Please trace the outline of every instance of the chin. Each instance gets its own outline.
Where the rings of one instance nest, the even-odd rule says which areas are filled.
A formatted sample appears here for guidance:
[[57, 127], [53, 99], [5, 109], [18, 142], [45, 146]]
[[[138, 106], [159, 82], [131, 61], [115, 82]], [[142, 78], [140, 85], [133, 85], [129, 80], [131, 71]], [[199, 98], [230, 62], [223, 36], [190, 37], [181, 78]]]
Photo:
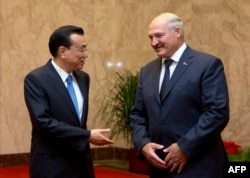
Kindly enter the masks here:
[[78, 68], [79, 70], [83, 68], [84, 65], [82, 64], [83, 65], [79, 65]]
[[156, 51], [157, 56], [160, 57], [164, 58], [166, 55], [163, 51]]
[[157, 56], [161, 58], [166, 58], [165, 55], [157, 53]]

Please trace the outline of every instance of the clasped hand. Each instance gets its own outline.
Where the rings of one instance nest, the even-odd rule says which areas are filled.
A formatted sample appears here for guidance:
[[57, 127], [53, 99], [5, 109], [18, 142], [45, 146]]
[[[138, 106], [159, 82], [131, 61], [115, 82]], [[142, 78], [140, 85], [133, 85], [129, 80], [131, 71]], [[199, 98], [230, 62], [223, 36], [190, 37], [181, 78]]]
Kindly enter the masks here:
[[[148, 143], [142, 148], [142, 152], [148, 161], [150, 163], [154, 166], [160, 169], [170, 169], [170, 172], [175, 172], [177, 169], [177, 173], [180, 174], [182, 171], [188, 159], [187, 155], [182, 151], [180, 149], [177, 143], [175, 143], [164, 149], [164, 146], [159, 144], [153, 143]], [[155, 152], [156, 150], [160, 150], [163, 149], [163, 153], [164, 152], [168, 154], [167, 155], [164, 160], [160, 159], [156, 153]]]
[[89, 142], [95, 145], [101, 146], [109, 144], [113, 144], [114, 142], [115, 141], [111, 140], [105, 136], [103, 135], [110, 132], [110, 129], [93, 129], [92, 131], [91, 129], [90, 139], [89, 137]]

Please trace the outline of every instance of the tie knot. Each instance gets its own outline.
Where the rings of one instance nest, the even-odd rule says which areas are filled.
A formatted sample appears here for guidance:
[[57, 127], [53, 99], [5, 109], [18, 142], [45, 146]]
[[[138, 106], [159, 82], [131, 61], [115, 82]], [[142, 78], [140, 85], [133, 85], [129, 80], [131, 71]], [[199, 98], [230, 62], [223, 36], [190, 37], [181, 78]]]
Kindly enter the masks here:
[[72, 82], [72, 76], [70, 75], [68, 75], [67, 79], [66, 77], [67, 84], [71, 84]]
[[166, 59], [165, 62], [166, 67], [168, 67], [172, 64], [173, 60], [171, 59]]

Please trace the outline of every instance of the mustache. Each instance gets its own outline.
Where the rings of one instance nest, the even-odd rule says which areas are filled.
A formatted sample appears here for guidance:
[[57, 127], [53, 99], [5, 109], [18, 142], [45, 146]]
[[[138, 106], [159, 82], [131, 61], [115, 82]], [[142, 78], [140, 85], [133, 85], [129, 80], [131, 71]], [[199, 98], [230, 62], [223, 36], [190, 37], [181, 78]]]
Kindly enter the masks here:
[[157, 49], [163, 47], [165, 45], [159, 44], [157, 44], [152, 46], [154, 47], [152, 48]]

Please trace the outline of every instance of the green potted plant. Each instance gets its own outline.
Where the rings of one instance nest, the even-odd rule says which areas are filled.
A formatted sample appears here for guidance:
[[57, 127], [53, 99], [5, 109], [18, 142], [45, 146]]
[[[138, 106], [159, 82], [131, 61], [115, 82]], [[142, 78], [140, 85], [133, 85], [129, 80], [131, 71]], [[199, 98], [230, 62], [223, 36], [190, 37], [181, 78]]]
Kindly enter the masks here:
[[138, 73], [134, 73], [128, 70], [124, 70], [120, 72], [115, 72], [114, 77], [109, 80], [107, 84], [108, 90], [103, 96], [101, 103], [101, 107], [99, 113], [104, 121], [107, 127], [111, 128], [110, 137], [116, 139], [122, 135], [125, 140], [131, 147], [130, 124], [130, 111], [133, 105], [135, 99], [135, 95], [138, 81]]
[[133, 72], [125, 69], [115, 73], [113, 78], [106, 83], [107, 86], [110, 87], [106, 93], [102, 94], [101, 107], [98, 113], [101, 117], [104, 122], [106, 127], [111, 129], [110, 136], [111, 139], [117, 139], [121, 137], [124, 139], [131, 149], [129, 151], [129, 169], [131, 172], [142, 173], [148, 173], [148, 166], [146, 162], [138, 160], [134, 149], [132, 149], [132, 144], [130, 124], [130, 112], [135, 100], [136, 91], [138, 82], [139, 74], [138, 72]]

